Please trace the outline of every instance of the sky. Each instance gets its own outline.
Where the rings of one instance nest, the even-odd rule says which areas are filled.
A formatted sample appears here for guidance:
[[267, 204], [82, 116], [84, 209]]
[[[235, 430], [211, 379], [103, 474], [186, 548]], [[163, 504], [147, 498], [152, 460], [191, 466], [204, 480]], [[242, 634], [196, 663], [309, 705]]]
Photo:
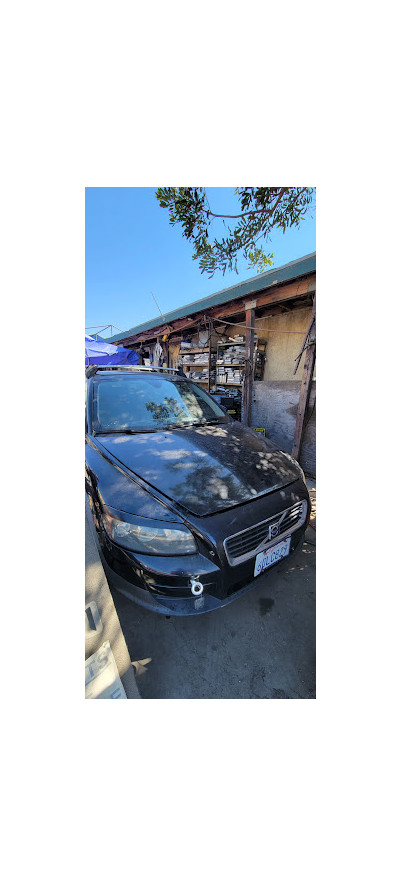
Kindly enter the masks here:
[[[85, 191], [85, 276], [86, 280], [85, 321], [86, 332], [91, 335], [107, 324], [114, 324], [113, 335], [147, 321], [159, 315], [156, 300], [163, 314], [238, 283], [256, 275], [255, 271], [241, 256], [238, 262], [238, 272], [215, 273], [212, 278], [199, 270], [198, 263], [192, 259], [193, 246], [183, 237], [181, 225], [170, 226], [168, 210], [161, 208], [155, 196], [155, 188], [141, 187], [134, 188], [90, 187]], [[315, 251], [315, 210], [299, 227], [274, 234], [265, 251], [273, 253], [273, 268]], [[239, 207], [233, 188], [206, 188], [212, 212], [238, 213]], [[221, 233], [221, 222], [217, 221], [209, 228], [210, 236]], [[107, 330], [101, 334], [110, 337], [111, 331]]]

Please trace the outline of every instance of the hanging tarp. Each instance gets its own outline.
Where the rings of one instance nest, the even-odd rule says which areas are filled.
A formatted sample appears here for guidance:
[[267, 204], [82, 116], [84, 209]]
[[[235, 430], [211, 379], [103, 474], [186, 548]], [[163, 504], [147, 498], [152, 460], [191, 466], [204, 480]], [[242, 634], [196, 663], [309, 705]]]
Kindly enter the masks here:
[[85, 365], [91, 365], [95, 364], [100, 365], [138, 365], [140, 360], [136, 351], [94, 339], [93, 337], [85, 335]]

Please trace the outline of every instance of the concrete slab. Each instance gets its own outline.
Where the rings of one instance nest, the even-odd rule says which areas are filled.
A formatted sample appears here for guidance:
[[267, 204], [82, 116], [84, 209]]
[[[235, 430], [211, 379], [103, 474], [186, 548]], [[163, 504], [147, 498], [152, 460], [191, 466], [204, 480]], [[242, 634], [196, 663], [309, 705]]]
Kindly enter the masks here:
[[[96, 604], [93, 614], [89, 614], [90, 624], [92, 631], [85, 639], [85, 660], [100, 649], [105, 642], [109, 641], [112, 652], [119, 674], [127, 698], [140, 698], [131, 661], [128, 650], [101, 561], [96, 540], [96, 534], [90, 509], [86, 498], [85, 531], [85, 607], [91, 602]], [[97, 624], [98, 630], [94, 630]]]

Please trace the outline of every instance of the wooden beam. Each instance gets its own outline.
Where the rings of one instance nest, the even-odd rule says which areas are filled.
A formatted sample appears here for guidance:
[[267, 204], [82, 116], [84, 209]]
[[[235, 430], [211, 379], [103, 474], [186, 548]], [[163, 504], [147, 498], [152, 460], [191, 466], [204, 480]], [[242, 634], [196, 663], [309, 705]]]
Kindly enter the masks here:
[[244, 425], [250, 425], [251, 417], [251, 408], [253, 388], [253, 373], [254, 351], [254, 331], [255, 307], [247, 307], [246, 313], [245, 366], [245, 376], [243, 386], [242, 413], [242, 420]]
[[297, 461], [299, 458], [304, 432], [304, 421], [309, 399], [315, 362], [316, 348], [315, 340], [307, 349], [300, 391], [293, 445], [292, 451], [292, 455]]
[[314, 299], [313, 308], [309, 325], [298, 357], [296, 359], [295, 364], [294, 375], [296, 374], [303, 352], [309, 343], [308, 341], [313, 327], [315, 323], [316, 307], [316, 299]]
[[128, 345], [133, 345], [141, 341], [145, 342], [154, 339], [167, 333], [172, 335], [185, 329], [196, 326], [197, 320], [190, 316], [179, 321], [171, 322], [167, 327], [163, 326], [155, 327], [150, 330], [145, 330], [132, 336], [119, 340], [119, 344]]
[[[315, 277], [311, 280], [303, 280], [279, 287], [271, 287], [268, 290], [254, 296], [255, 306], [257, 308], [274, 305], [298, 298], [305, 295], [312, 295], [315, 291]], [[216, 306], [207, 310], [207, 314], [215, 319], [244, 312], [245, 308], [245, 304], [253, 296], [247, 295], [244, 299], [228, 302], [222, 306]]]

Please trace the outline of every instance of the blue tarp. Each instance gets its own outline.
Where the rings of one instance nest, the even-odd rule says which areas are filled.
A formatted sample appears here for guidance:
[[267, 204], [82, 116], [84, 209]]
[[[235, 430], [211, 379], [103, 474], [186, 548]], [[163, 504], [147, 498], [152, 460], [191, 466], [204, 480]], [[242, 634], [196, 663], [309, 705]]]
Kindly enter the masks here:
[[96, 340], [92, 337], [85, 335], [85, 365], [90, 365], [94, 364], [101, 365], [135, 365], [139, 364], [139, 356], [136, 351], [107, 343], [103, 341]]

